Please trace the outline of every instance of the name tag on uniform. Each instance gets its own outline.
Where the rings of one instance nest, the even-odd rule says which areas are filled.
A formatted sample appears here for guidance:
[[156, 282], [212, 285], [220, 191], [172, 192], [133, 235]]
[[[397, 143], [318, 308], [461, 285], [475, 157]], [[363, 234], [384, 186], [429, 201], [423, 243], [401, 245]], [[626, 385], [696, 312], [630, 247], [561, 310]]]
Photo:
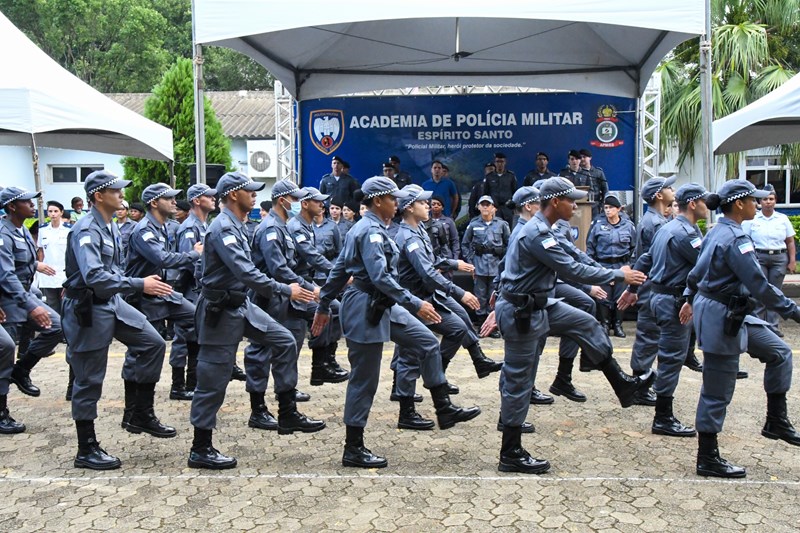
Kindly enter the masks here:
[[1, 236], [0, 238], [0, 246], [4, 245], [4, 242]]
[[84, 236], [79, 239], [79, 246], [83, 246], [91, 243], [91, 238], [88, 234], [87, 236]]
[[113, 242], [105, 239], [103, 239], [103, 242], [105, 245], [113, 247]]
[[474, 226], [474, 231], [483, 231], [487, 228], [486, 227], [480, 226], [476, 226], [475, 228]]
[[21, 237], [13, 236], [13, 240], [14, 239], [19, 242], [25, 243], [25, 239]]
[[295, 238], [296, 242], [299, 243], [305, 242], [307, 240], [306, 236], [302, 234], [298, 234]]
[[237, 241], [236, 236], [232, 235], [229, 235], [222, 238], [224, 246], [229, 246], [236, 243]]
[[151, 239], [155, 238], [154, 232], [148, 231], [142, 234], [142, 238], [144, 241], [148, 241]]
[[379, 234], [370, 234], [369, 239], [371, 244], [372, 243], [378, 243], [382, 244], [383, 243], [383, 239], [381, 235]]
[[544, 249], [548, 249], [556, 245], [557, 244], [556, 240], [552, 237], [550, 237], [542, 241], [542, 245]]
[[193, 239], [195, 236], [194, 232], [193, 231], [189, 231], [185, 233], [185, 238], [189, 239]]
[[749, 253], [754, 251], [753, 243], [749, 242], [745, 243], [738, 246], [739, 249], [741, 254], [744, 254]]
[[266, 239], [268, 242], [276, 239], [277, 238], [277, 234], [275, 232], [274, 232], [267, 233], [266, 238]]
[[408, 252], [411, 253], [415, 252], [419, 247], [418, 243], [416, 242], [414, 242], [408, 246], [407, 249]]
[[702, 243], [702, 239], [698, 237], [691, 241], [691, 244], [693, 248], [698, 248], [700, 247]]

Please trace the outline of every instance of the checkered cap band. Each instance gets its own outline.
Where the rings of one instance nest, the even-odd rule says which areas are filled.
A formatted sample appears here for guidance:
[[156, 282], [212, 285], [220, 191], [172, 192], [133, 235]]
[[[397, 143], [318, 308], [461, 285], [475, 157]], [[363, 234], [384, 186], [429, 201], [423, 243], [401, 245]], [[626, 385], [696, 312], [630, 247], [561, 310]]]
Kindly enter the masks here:
[[391, 194], [400, 190], [396, 187], [393, 188], [389, 190], [387, 190], [377, 191], [365, 196], [364, 199], [368, 199], [384, 195]]
[[541, 200], [548, 200], [553, 198], [570, 194], [576, 191], [577, 190], [575, 186], [574, 186], [566, 190], [557, 193], [553, 193], [545, 195], [541, 195]]
[[90, 197], [96, 192], [105, 188], [106, 188], [112, 184], [117, 182], [123, 179], [119, 177], [115, 177], [115, 178], [107, 182], [88, 191], [88, 196]]

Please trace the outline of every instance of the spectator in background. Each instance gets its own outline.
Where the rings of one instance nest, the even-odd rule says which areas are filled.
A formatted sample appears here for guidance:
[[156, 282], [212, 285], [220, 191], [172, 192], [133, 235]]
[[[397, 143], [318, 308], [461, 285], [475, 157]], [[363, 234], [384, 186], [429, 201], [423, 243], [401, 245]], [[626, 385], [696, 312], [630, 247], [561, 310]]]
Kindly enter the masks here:
[[505, 205], [513, 196], [518, 187], [518, 183], [515, 173], [506, 169], [507, 158], [504, 153], [499, 152], [494, 154], [495, 172], [486, 176], [485, 195], [491, 196], [497, 211], [497, 215], [508, 223], [510, 227], [513, 220], [513, 211]]
[[447, 216], [452, 216], [455, 208], [458, 202], [458, 191], [453, 181], [444, 177], [444, 168], [442, 162], [435, 159], [431, 166], [431, 172], [432, 178], [426, 181], [422, 184], [422, 188], [427, 191], [432, 191], [432, 196], [437, 196], [443, 199], [444, 206], [443, 213]]
[[340, 205], [335, 202], [331, 202], [329, 209], [330, 218], [337, 226], [341, 238], [341, 242], [343, 245], [345, 236], [354, 223], [351, 218], [349, 221], [344, 215], [345, 206]]
[[586, 175], [588, 179], [590, 188], [590, 199], [594, 199], [594, 204], [592, 210], [593, 218], [601, 213], [604, 209], [603, 202], [609, 190], [607, 179], [603, 171], [600, 167], [592, 166], [592, 154], [588, 149], [584, 148], [579, 151], [581, 158], [580, 165], [582, 173]]
[[71, 227], [63, 221], [64, 211], [63, 204], [52, 200], [47, 202], [47, 215], [51, 222], [40, 226], [37, 253], [37, 260], [51, 266], [55, 271], [55, 275], [38, 276], [38, 285], [44, 297], [44, 302], [60, 315], [61, 311], [61, 301], [62, 285], [66, 278], [65, 273], [65, 265], [66, 247]]
[[129, 217], [134, 223], [138, 223], [145, 215], [145, 209], [142, 203], [132, 203], [129, 208]]
[[330, 195], [330, 200], [339, 203], [345, 203], [353, 200], [355, 191], [360, 188], [359, 182], [345, 171], [350, 168], [348, 163], [338, 156], [333, 156], [331, 163], [331, 172], [323, 176], [320, 181], [320, 185], [319, 189], [322, 194]]
[[[436, 196], [432, 196], [430, 203], [430, 217], [428, 221], [423, 224], [428, 233], [433, 245], [433, 254], [440, 258], [458, 260], [461, 254], [459, 236], [454, 220], [448, 217], [443, 214], [443, 198]], [[436, 230], [441, 227], [441, 234]], [[445, 275], [453, 273], [449, 272]]]
[[261, 220], [264, 220], [269, 213], [272, 207], [272, 202], [268, 200], [260, 202], [260, 216]]
[[84, 204], [84, 200], [80, 197], [74, 197], [71, 201], [72, 212], [70, 215], [70, 221], [74, 224], [87, 213], [83, 211]]
[[538, 181], [558, 176], [548, 169], [549, 162], [549, 156], [543, 152], [538, 152], [536, 155], [536, 167], [527, 174], [524, 179], [523, 185], [527, 186], [531, 186]]
[[485, 194], [486, 179], [489, 175], [494, 174], [496, 169], [494, 161], [489, 161], [484, 166], [484, 173], [483, 178], [475, 183], [472, 187], [468, 202], [468, 213], [470, 220], [480, 215], [480, 212], [478, 208], [478, 199]]
[[401, 189], [404, 187], [413, 183], [411, 176], [406, 172], [401, 170], [400, 165], [400, 159], [395, 155], [389, 156], [389, 164], [391, 164], [393, 169], [393, 173], [390, 177], [397, 185]]
[[577, 150], [574, 149], [569, 151], [568, 158], [568, 166], [563, 168], [559, 173], [559, 176], [565, 177], [576, 186], [585, 187], [590, 187], [590, 176], [582, 171], [581, 166], [581, 153]]
[[182, 200], [176, 202], [177, 210], [175, 216], [175, 220], [179, 225], [187, 218], [191, 209], [191, 206], [188, 201]]
[[342, 207], [342, 216], [344, 220], [351, 223], [355, 223], [356, 216], [360, 208], [360, 203], [353, 201], [345, 203]]
[[116, 210], [115, 214], [118, 227], [119, 227], [121, 243], [121, 251], [120, 255], [123, 269], [126, 263], [128, 245], [132, 231], [137, 224], [129, 218], [129, 205], [127, 201], [123, 200], [120, 208]]

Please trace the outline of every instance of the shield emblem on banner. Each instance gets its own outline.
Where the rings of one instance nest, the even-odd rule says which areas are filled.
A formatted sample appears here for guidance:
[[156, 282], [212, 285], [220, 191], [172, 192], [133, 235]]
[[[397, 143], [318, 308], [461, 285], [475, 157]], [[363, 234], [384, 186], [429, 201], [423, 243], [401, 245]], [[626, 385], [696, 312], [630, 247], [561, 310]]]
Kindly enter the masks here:
[[309, 117], [309, 132], [311, 140], [315, 147], [328, 156], [337, 149], [341, 144], [345, 133], [344, 126], [344, 112], [341, 110], [324, 109], [324, 110], [311, 111]]

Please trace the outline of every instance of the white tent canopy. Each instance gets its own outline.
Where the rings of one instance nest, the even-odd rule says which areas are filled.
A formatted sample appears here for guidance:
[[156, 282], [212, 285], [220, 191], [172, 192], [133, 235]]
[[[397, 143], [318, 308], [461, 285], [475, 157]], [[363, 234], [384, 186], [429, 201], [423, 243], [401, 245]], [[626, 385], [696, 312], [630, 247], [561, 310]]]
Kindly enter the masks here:
[[714, 121], [713, 126], [714, 152], [718, 155], [770, 146], [800, 142], [800, 73], [778, 88], [747, 106], [721, 119]]
[[492, 2], [408, 0], [399, 3], [315, 0], [278, 1], [274, 0], [195, 0], [196, 42], [233, 48], [250, 56], [268, 69], [299, 100], [388, 88], [448, 85], [505, 85], [572, 90], [630, 97], [640, 97], [653, 70], [666, 53], [680, 43], [704, 32], [704, 4], [702, 0], [673, 0], [669, 2], [646, 0], [578, 0], [544, 1], [496, 0]]
[[173, 160], [173, 147], [171, 130], [149, 120], [109, 99], [64, 69], [42, 51], [0, 12], [0, 72], [4, 72], [0, 80], [0, 144], [30, 146], [33, 134], [38, 146], [83, 150], [161, 160]]

